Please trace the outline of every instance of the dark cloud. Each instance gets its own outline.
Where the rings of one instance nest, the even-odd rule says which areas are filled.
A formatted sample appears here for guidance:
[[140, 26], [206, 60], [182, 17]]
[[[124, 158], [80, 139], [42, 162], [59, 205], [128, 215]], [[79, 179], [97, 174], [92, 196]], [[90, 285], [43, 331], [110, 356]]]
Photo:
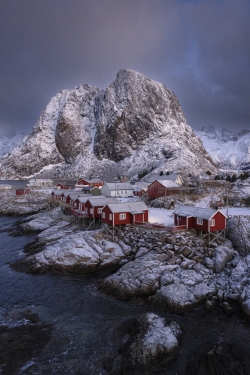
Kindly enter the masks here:
[[176, 93], [183, 108], [189, 124], [195, 128], [209, 124], [232, 129], [250, 128], [250, 76], [249, 72], [250, 60], [250, 4], [248, 0], [167, 1], [163, 0], [92, 0], [9, 0], [1, 3], [0, 24], [0, 126], [3, 132], [14, 131], [30, 131], [44, 108], [52, 96], [63, 89], [70, 88], [85, 83], [104, 88], [112, 82], [120, 68], [127, 67], [138, 71], [164, 84]]

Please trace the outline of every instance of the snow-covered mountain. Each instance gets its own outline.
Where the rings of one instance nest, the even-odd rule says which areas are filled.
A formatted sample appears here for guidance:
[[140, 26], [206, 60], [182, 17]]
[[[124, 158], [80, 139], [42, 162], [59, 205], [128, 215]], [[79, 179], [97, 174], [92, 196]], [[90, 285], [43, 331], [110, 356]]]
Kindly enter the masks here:
[[197, 136], [201, 139], [205, 148], [211, 157], [218, 167], [225, 169], [243, 169], [250, 168], [250, 130], [242, 130], [236, 133], [230, 131], [225, 129], [220, 130], [215, 128], [214, 126], [207, 126], [202, 128], [199, 130], [195, 131]]
[[199, 173], [206, 170], [216, 171], [216, 168], [200, 141], [186, 121], [179, 103], [175, 95], [162, 84], [154, 81], [137, 72], [126, 69], [120, 69], [114, 82], [104, 91], [86, 84], [71, 90], [63, 90], [52, 99], [38, 120], [32, 132], [24, 141], [7, 156], [0, 160], [1, 178], [16, 178], [29, 177], [35, 174], [45, 177], [59, 177], [98, 176], [106, 179], [115, 177], [119, 174], [133, 176], [144, 169], [151, 170], [174, 170], [180, 172]]
[[7, 154], [13, 149], [19, 145], [24, 139], [26, 135], [25, 133], [19, 133], [10, 138], [3, 135], [0, 135], [0, 158], [1, 158]]

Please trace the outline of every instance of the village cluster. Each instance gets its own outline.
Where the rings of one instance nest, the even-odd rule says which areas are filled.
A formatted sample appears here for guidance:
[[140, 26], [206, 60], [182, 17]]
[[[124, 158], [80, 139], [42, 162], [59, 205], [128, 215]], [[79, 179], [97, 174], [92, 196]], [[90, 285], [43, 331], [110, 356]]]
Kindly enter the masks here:
[[[226, 215], [218, 209], [205, 208], [182, 205], [176, 209], [173, 214], [173, 225], [167, 226], [163, 223], [158, 221], [153, 222], [149, 220], [149, 213], [150, 209], [147, 204], [152, 200], [164, 196], [189, 193], [193, 190], [197, 190], [199, 188], [183, 186], [183, 180], [180, 174], [173, 173], [166, 175], [160, 175], [152, 174], [145, 181], [135, 182], [124, 181], [110, 182], [106, 182], [99, 179], [81, 179], [74, 185], [58, 183], [51, 193], [51, 204], [54, 206], [60, 205], [65, 213], [71, 216], [73, 222], [80, 224], [83, 229], [91, 229], [102, 226], [107, 227], [117, 227], [128, 224], [170, 230], [174, 232], [193, 228], [202, 236], [210, 234], [216, 237], [225, 235], [226, 223]], [[22, 189], [16, 189], [16, 195], [22, 195], [30, 193], [29, 187]]]

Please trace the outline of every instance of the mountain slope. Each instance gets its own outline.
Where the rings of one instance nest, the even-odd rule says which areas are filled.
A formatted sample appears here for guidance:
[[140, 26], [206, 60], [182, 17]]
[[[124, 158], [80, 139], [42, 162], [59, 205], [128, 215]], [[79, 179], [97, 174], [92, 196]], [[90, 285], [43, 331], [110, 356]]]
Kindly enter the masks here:
[[201, 139], [205, 148], [211, 157], [218, 167], [226, 169], [250, 169], [250, 130], [242, 130], [236, 133], [234, 133], [225, 129], [220, 130], [215, 128], [214, 126], [206, 126], [196, 131], [196, 135]]
[[133, 175], [145, 169], [168, 170], [174, 170], [195, 173], [205, 170], [215, 171], [216, 169], [200, 141], [186, 121], [179, 103], [175, 95], [162, 84], [152, 80], [139, 73], [126, 69], [121, 69], [118, 73], [116, 79], [105, 91], [86, 85], [81, 86], [72, 90], [64, 90], [52, 99], [40, 117], [33, 130], [24, 142], [12, 151], [10, 155], [0, 160], [1, 174], [2, 178], [20, 177], [27, 177], [39, 173], [44, 176], [53, 177], [76, 177], [80, 175], [98, 175], [107, 178], [113, 178], [120, 174]]
[[9, 152], [20, 144], [23, 140], [26, 135], [23, 133], [19, 133], [10, 138], [9, 138], [5, 136], [4, 135], [0, 136], [0, 158], [4, 156], [9, 153]]

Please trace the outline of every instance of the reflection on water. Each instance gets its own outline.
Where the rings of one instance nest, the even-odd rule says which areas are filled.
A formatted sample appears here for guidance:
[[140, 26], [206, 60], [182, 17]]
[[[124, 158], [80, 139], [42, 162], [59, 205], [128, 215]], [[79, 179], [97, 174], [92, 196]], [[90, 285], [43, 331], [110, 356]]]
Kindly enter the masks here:
[[[0, 283], [1, 287], [0, 302], [0, 324], [17, 324], [13, 319], [13, 312], [29, 308], [38, 313], [43, 322], [54, 324], [53, 339], [39, 355], [28, 362], [18, 373], [23, 374], [58, 374], [62, 375], [75, 374], [108, 374], [101, 367], [103, 359], [117, 347], [119, 341], [117, 329], [121, 323], [127, 319], [136, 317], [143, 312], [150, 310], [147, 306], [139, 306], [135, 303], [118, 301], [111, 297], [107, 297], [98, 291], [95, 277], [70, 275], [34, 275], [19, 273], [10, 268], [8, 264], [23, 256], [22, 249], [23, 245], [34, 238], [34, 236], [12, 237], [6, 232], [0, 232]], [[191, 355], [200, 344], [208, 340], [213, 342], [235, 340], [250, 350], [248, 339], [250, 332], [249, 325], [238, 321], [237, 319], [221, 318], [210, 316], [201, 318], [195, 313], [180, 317], [160, 312], [160, 314], [171, 320], [177, 320], [186, 332], [185, 341], [178, 360], [169, 366], [167, 374], [185, 374], [185, 366]], [[16, 218], [0, 217], [0, 230], [7, 228], [15, 222]]]

